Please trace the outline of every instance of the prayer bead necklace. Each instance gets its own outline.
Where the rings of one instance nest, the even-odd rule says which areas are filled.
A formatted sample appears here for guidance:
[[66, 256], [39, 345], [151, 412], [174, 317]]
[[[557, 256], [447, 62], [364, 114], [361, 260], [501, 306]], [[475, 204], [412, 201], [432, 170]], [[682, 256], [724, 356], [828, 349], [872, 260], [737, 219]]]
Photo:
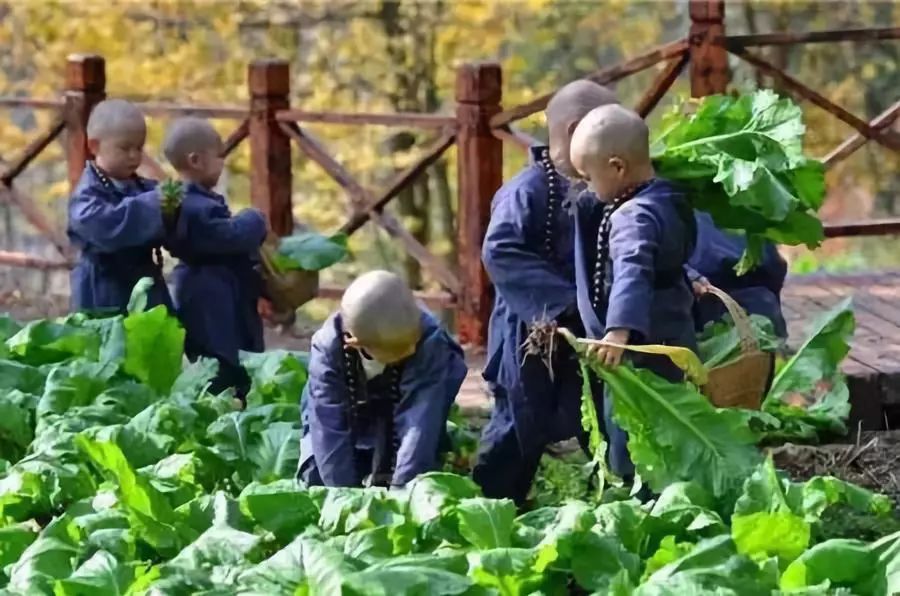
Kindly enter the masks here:
[[556, 214], [560, 201], [559, 193], [562, 185], [559, 173], [551, 161], [549, 148], [544, 148], [541, 153], [540, 162], [548, 181], [548, 192], [547, 211], [545, 220], [544, 231], [543, 246], [545, 253], [549, 258], [554, 256], [552, 241], [554, 236], [553, 231]]

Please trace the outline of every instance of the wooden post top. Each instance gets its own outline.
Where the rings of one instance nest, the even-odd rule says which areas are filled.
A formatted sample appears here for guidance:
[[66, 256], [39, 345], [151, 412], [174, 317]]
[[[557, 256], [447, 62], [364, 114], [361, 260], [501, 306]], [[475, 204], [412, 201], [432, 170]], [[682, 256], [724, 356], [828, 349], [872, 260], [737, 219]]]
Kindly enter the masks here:
[[248, 70], [248, 81], [250, 93], [254, 97], [262, 97], [285, 96], [289, 95], [290, 89], [290, 71], [289, 62], [278, 59], [261, 59], [251, 63]]
[[71, 91], [92, 92], [103, 92], [106, 86], [105, 67], [105, 61], [103, 57], [95, 54], [72, 54], [67, 57], [66, 72], [66, 89]]
[[721, 23], [724, 19], [724, 0], [689, 0], [689, 14], [692, 22]]
[[457, 73], [455, 94], [457, 102], [462, 103], [487, 104], [499, 104], [502, 96], [502, 73], [501, 66], [495, 62], [481, 62], [479, 63], [465, 63], [458, 66]]

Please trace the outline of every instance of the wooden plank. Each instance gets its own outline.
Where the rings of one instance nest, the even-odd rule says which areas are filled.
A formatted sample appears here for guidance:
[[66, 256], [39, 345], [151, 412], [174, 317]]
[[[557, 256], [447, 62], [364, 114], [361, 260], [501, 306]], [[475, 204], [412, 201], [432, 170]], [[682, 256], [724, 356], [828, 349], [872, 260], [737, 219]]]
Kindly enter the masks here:
[[[827, 169], [829, 169], [838, 163], [844, 160], [865, 144], [867, 140], [863, 135], [856, 133], [844, 141], [821, 160]], [[882, 130], [892, 125], [900, 114], [900, 101], [898, 101], [870, 122], [869, 125], [876, 130]]]
[[0, 97], [0, 107], [14, 108], [25, 107], [36, 109], [59, 109], [63, 108], [65, 104], [64, 100], [58, 99], [40, 99], [25, 97]]
[[68, 57], [66, 68], [66, 86], [64, 111], [66, 119], [66, 154], [68, 175], [71, 191], [75, 189], [82, 175], [86, 163], [91, 157], [87, 142], [86, 126], [89, 116], [94, 106], [105, 98], [105, 61], [101, 56], [76, 54]]
[[490, 218], [490, 202], [503, 183], [503, 142], [492, 134], [493, 119], [499, 114], [502, 96], [501, 67], [496, 63], [463, 64], [457, 69], [455, 94], [459, 127], [457, 139], [458, 185], [457, 247], [461, 290], [458, 295], [457, 330], [461, 342], [483, 347], [487, 344], [488, 326], [493, 305], [493, 289], [481, 261], [481, 248]]
[[155, 102], [136, 102], [135, 105], [141, 109], [147, 116], [161, 117], [168, 116], [193, 116], [212, 119], [246, 119], [249, 113], [247, 108], [236, 106], [211, 106]]
[[378, 197], [362, 205], [360, 209], [357, 209], [341, 229], [345, 233], [352, 234], [368, 220], [373, 212], [382, 212], [384, 208], [391, 200], [439, 159], [448, 148], [454, 144], [456, 137], [454, 131], [446, 131], [443, 135], [431, 142], [427, 147], [416, 163], [395, 175]]
[[62, 270], [69, 269], [73, 266], [73, 262], [68, 260], [51, 260], [40, 257], [36, 257], [25, 253], [5, 251], [0, 251], [0, 264], [8, 266], [42, 270]]
[[658, 104], [684, 69], [688, 62], [690, 57], [688, 52], [684, 52], [677, 58], [670, 60], [664, 69], [656, 77], [650, 87], [641, 98], [636, 105], [635, 110], [642, 118], [646, 118]]
[[831, 30], [808, 32], [789, 32], [728, 36], [716, 39], [716, 43], [723, 44], [730, 49], [758, 46], [789, 45], [804, 43], [843, 42], [863, 42], [900, 39], [900, 27], [888, 27], [886, 28], [871, 28]]
[[811, 102], [851, 126], [868, 139], [873, 140], [892, 150], [900, 150], [900, 135], [890, 130], [879, 131], [873, 128], [869, 124], [840, 106], [831, 101], [793, 77], [767, 61], [743, 49], [731, 49], [733, 53], [755, 67], [762, 72], [776, 79], [786, 88], [792, 91], [797, 95]]
[[250, 173], [251, 203], [267, 216], [272, 232], [283, 237], [293, 233], [291, 140], [282, 131], [274, 117], [276, 113], [289, 108], [290, 82], [289, 64], [282, 60], [259, 60], [249, 64], [248, 81], [250, 100], [250, 115], [248, 125], [251, 169]]
[[713, 43], [715, 39], [724, 36], [725, 31], [724, 20], [724, 0], [689, 0], [689, 10], [691, 25], [689, 39], [691, 97], [702, 97], [725, 92], [730, 79], [727, 50], [723, 46]]
[[249, 119], [244, 119], [241, 123], [227, 138], [224, 142], [224, 148], [222, 153], [222, 157], [228, 157], [249, 135]]
[[514, 130], [508, 124], [500, 127], [492, 129], [492, 134], [497, 138], [505, 142], [511, 143], [515, 146], [527, 152], [532, 146], [544, 144], [537, 139], [520, 131]]
[[456, 118], [452, 115], [417, 113], [372, 113], [358, 112], [350, 113], [328, 112], [314, 112], [294, 109], [278, 111], [275, 115], [276, 119], [281, 122], [326, 123], [348, 125], [375, 125], [397, 127], [434, 128], [456, 128]]
[[827, 223], [824, 226], [825, 238], [873, 236], [892, 235], [900, 234], [900, 218], [883, 218], [883, 219], [849, 222]]
[[[346, 169], [332, 157], [328, 153], [317, 139], [306, 130], [300, 128], [294, 123], [279, 123], [284, 132], [295, 141], [307, 157], [319, 164], [340, 186], [346, 190], [355, 209], [363, 209], [365, 205], [375, 200], [372, 193], [360, 185]], [[401, 241], [408, 252], [445, 287], [455, 293], [459, 290], [460, 284], [459, 280], [446, 266], [415, 238], [390, 214], [374, 212], [369, 217], [384, 229], [393, 237]]]
[[10, 165], [0, 176], [0, 181], [9, 186], [17, 176], [63, 131], [66, 125], [65, 118], [61, 113], [46, 131], [41, 135], [28, 144], [19, 157], [13, 161]]
[[42, 210], [31, 197], [16, 189], [14, 185], [0, 184], [0, 194], [19, 208], [28, 222], [53, 244], [61, 255], [68, 258], [70, 251], [70, 247], [67, 236], [50, 221]]
[[[677, 56], [685, 51], [688, 47], [688, 39], [682, 39], [656, 47], [651, 50], [620, 63], [597, 71], [582, 78], [594, 81], [602, 85], [611, 83], [651, 67], [658, 63]], [[507, 109], [493, 116], [490, 121], [490, 128], [498, 128], [511, 122], [525, 118], [544, 109], [554, 93], [547, 93], [527, 103]]]
[[[875, 366], [868, 364], [869, 359], [877, 365], [877, 354], [873, 354], [869, 346], [861, 346], [853, 339], [850, 353], [844, 360], [841, 368], [847, 378], [850, 395], [851, 412], [848, 427], [857, 428], [860, 422], [865, 430], [879, 430], [883, 425], [883, 401], [882, 374]], [[782, 305], [788, 324], [790, 338], [795, 350], [805, 339], [809, 323], [824, 310], [820, 305], [794, 292], [785, 292], [783, 296]], [[796, 282], [787, 284], [786, 289], [797, 290]]]

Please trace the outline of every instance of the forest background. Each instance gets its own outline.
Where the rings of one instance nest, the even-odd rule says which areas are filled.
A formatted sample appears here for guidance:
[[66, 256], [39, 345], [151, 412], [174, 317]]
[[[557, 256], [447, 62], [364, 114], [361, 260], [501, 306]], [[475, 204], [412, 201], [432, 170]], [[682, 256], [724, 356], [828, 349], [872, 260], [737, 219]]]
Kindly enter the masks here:
[[[686, 34], [689, 27], [687, 0], [656, 1], [542, 0], [495, 1], [441, 0], [283, 2], [245, 1], [80, 1], [13, 0], [0, 4], [0, 95], [56, 98], [61, 92], [65, 60], [68, 53], [98, 53], [106, 58], [108, 95], [141, 100], [202, 104], [247, 105], [246, 64], [257, 58], [277, 57], [291, 61], [291, 107], [313, 110], [388, 112], [452, 112], [455, 67], [465, 61], [496, 60], [503, 66], [503, 102], [508, 107], [532, 99], [582, 75]], [[871, 119], [895, 102], [900, 94], [899, 43], [891, 42], [818, 44], [765, 48], [764, 56], [850, 111]], [[726, 1], [726, 30], [731, 34], [900, 26], [900, 1]], [[826, 221], [897, 215], [900, 210], [900, 156], [873, 142], [828, 173], [829, 195], [822, 215]], [[451, 151], [388, 207], [431, 251], [454, 264], [456, 192], [455, 151]], [[376, 127], [309, 125], [331, 151], [364, 185], [374, 188], [416, 158], [420, 132]], [[893, 269], [900, 265], [896, 237], [830, 240], [817, 252], [786, 250], [793, 272]], [[327, 233], [337, 229], [345, 217], [348, 203], [343, 192], [321, 169], [294, 149], [294, 216], [296, 224]], [[351, 238], [352, 260], [325, 272], [325, 281], [344, 284], [357, 272], [377, 267], [403, 272], [415, 287], [432, 288], [435, 284], [399, 246], [370, 223]], [[62, 227], [68, 188], [62, 142], [55, 142], [17, 180], [17, 186], [37, 199]], [[68, 275], [2, 268], [0, 272], [0, 297], [65, 304], [68, 290]], [[19, 152], [53, 118], [51, 113], [18, 108], [0, 111], [0, 166]], [[53, 250], [7, 201], [0, 201], [0, 248], [53, 257]], [[808, 129], [806, 150], [819, 158], [855, 131], [815, 106], [803, 103]], [[235, 209], [248, 205], [249, 148], [246, 142], [229, 157], [220, 187]], [[650, 70], [622, 81], [616, 89], [625, 105], [634, 105], [659, 70]], [[740, 91], [773, 84], [732, 59], [732, 86]], [[153, 117], [149, 121], [148, 153], [162, 163], [160, 143], [167, 120]], [[690, 91], [685, 72], [653, 115], [657, 117]], [[508, 177], [525, 164], [525, 153], [508, 145], [504, 152], [504, 169]], [[522, 130], [544, 139], [541, 114], [520, 123]], [[236, 122], [214, 121], [225, 136]], [[328, 306], [319, 304], [308, 309], [314, 316]]]

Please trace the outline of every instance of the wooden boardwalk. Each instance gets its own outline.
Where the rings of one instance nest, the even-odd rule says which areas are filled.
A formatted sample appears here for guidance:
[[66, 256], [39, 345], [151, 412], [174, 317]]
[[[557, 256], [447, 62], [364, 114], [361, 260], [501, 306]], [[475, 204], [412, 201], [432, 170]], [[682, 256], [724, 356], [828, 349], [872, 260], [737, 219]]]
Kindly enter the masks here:
[[785, 316], [788, 322], [791, 347], [796, 347], [805, 337], [808, 326], [818, 315], [848, 296], [852, 297], [856, 326], [850, 353], [844, 363], [844, 370], [848, 377], [851, 396], [851, 427], [866, 430], [879, 430], [896, 426], [900, 421], [900, 271], [878, 274], [856, 275], [818, 275], [789, 278], [782, 296]]
[[[782, 296], [784, 311], [788, 324], [791, 348], [797, 348], [806, 336], [807, 329], [817, 316], [848, 296], [852, 296], [856, 325], [851, 352], [844, 364], [850, 388], [852, 408], [850, 426], [854, 429], [873, 430], [900, 427], [900, 271], [888, 273], [867, 275], [820, 275], [789, 277]], [[483, 390], [480, 374], [483, 366], [483, 354], [468, 354], [470, 372], [457, 401], [461, 407], [468, 409], [480, 409], [489, 407], [489, 401]]]

